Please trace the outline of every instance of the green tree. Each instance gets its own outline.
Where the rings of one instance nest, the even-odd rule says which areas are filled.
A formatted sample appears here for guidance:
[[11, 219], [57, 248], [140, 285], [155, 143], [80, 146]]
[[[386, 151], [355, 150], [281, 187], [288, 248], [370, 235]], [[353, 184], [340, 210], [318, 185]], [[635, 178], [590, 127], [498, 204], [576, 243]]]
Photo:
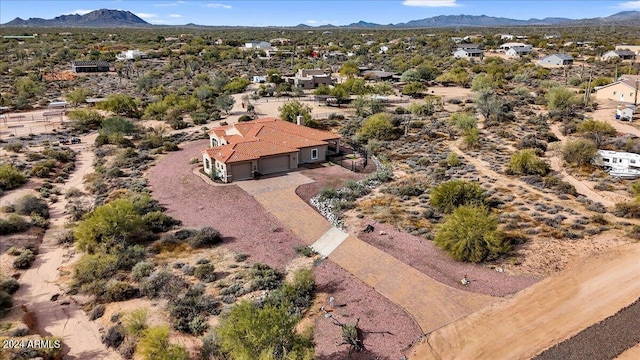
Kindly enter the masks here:
[[30, 78], [24, 77], [25, 78], [20, 78], [15, 81], [14, 85], [17, 91], [19, 97], [29, 99], [33, 97], [41, 94], [44, 92], [44, 88], [41, 83], [37, 82]]
[[570, 114], [574, 111], [576, 106], [579, 104], [580, 100], [573, 91], [567, 89], [562, 87], [555, 87], [550, 89], [545, 96], [549, 110], [558, 112], [566, 114]]
[[391, 140], [397, 137], [397, 133], [391, 121], [391, 115], [386, 113], [378, 113], [368, 117], [362, 124], [360, 128], [356, 133], [356, 137], [360, 143], [367, 143], [370, 139], [385, 140]]
[[500, 88], [500, 82], [495, 80], [493, 75], [485, 73], [480, 73], [474, 77], [471, 83], [471, 91], [492, 91], [496, 89]]
[[16, 168], [13, 165], [4, 163], [6, 164], [0, 164], [0, 189], [4, 191], [5, 190], [10, 190], [20, 186], [26, 182], [25, 176]]
[[462, 180], [450, 180], [452, 181], [445, 182], [431, 189], [430, 194], [430, 204], [443, 212], [450, 213], [456, 208], [463, 205], [483, 205], [486, 199], [486, 194], [478, 182], [470, 182]]
[[118, 244], [135, 239], [135, 235], [145, 231], [145, 225], [143, 217], [140, 215], [139, 210], [131, 200], [122, 198], [112, 201], [95, 209], [89, 216], [78, 224], [74, 231], [74, 235], [77, 241], [76, 244], [79, 250], [92, 253], [98, 250], [100, 246], [104, 246], [107, 253], [114, 246]]
[[376, 83], [371, 86], [371, 91], [373, 94], [382, 95], [390, 95], [394, 94], [394, 90], [392, 85], [388, 82], [384, 81], [385, 82], [380, 82]]
[[476, 106], [479, 112], [484, 116], [485, 120], [489, 120], [490, 116], [497, 120], [500, 118], [503, 111], [503, 102], [492, 91], [484, 90], [480, 90], [476, 96]]
[[245, 78], [237, 77], [239, 78], [236, 78], [232, 81], [223, 86], [223, 90], [232, 93], [239, 93], [243, 92], [246, 87], [251, 84], [251, 81]]
[[299, 360], [312, 358], [313, 349], [310, 337], [297, 334], [295, 328], [300, 317], [290, 315], [287, 309], [270, 305], [260, 307], [247, 300], [235, 305], [227, 316], [222, 318], [216, 332], [221, 349], [229, 354], [231, 358], [238, 360], [286, 359]]
[[562, 152], [562, 157], [564, 161], [572, 165], [581, 166], [589, 165], [597, 154], [597, 148], [594, 142], [588, 139], [577, 139], [569, 142], [563, 147]]
[[297, 120], [297, 116], [301, 115], [303, 118], [303, 125], [307, 125], [311, 120], [311, 107], [296, 100], [288, 102], [280, 107], [278, 109], [280, 113], [280, 119], [291, 122], [296, 123]]
[[81, 103], [84, 103], [89, 95], [91, 93], [89, 89], [82, 87], [80, 87], [75, 89], [69, 93], [65, 96], [65, 99], [70, 102], [73, 103], [74, 107]]
[[606, 136], [611, 136], [616, 134], [615, 128], [611, 125], [605, 122], [601, 121], [597, 121], [592, 119], [588, 119], [578, 124], [576, 128], [577, 132], [583, 136], [593, 141], [598, 149]]
[[320, 84], [314, 91], [314, 95], [330, 95], [331, 91], [331, 88], [325, 84]]
[[112, 94], [114, 95], [109, 95], [105, 101], [98, 103], [98, 108], [105, 110], [110, 111], [117, 115], [132, 117], [138, 117], [138, 108], [136, 103], [134, 99], [125, 94]]
[[341, 84], [337, 84], [330, 92], [331, 96], [335, 97], [338, 104], [341, 104], [345, 102], [350, 96], [348, 89], [347, 89], [343, 86]]
[[184, 347], [177, 345], [169, 344], [169, 328], [163, 326], [161, 327], [152, 327], [146, 330], [143, 337], [139, 339], [136, 349], [136, 354], [141, 355], [143, 360], [188, 360], [189, 356], [188, 353]]
[[548, 164], [537, 156], [534, 149], [522, 149], [512, 155], [505, 171], [509, 174], [524, 175], [539, 175], [543, 176], [549, 173], [550, 169]]
[[72, 120], [71, 127], [76, 130], [83, 133], [98, 129], [105, 117], [97, 111], [92, 109], [75, 109], [67, 114], [68, 118]]
[[410, 105], [409, 109], [413, 115], [423, 117], [432, 115], [434, 113], [434, 109], [433, 102], [431, 101], [425, 101], [423, 102], [416, 102]]
[[468, 206], [464, 205], [457, 208], [450, 214], [445, 217], [443, 224], [439, 226], [434, 240], [436, 245], [444, 250], [452, 257], [457, 260], [473, 262], [481, 262], [485, 260], [492, 259], [506, 253], [510, 250], [510, 246], [502, 234], [497, 228], [498, 222], [495, 216], [490, 213], [488, 209], [482, 206]]
[[354, 62], [350, 61], [346, 61], [340, 69], [339, 71], [340, 75], [350, 78], [352, 78], [358, 75], [359, 73], [358, 65]]
[[216, 99], [216, 103], [225, 113], [229, 114], [229, 112], [233, 107], [235, 103], [235, 99], [230, 95], [224, 94], [225, 95], [221, 95]]
[[412, 97], [416, 97], [422, 95], [426, 89], [424, 85], [420, 82], [411, 82], [403, 87], [402, 90], [402, 94], [407, 95]]

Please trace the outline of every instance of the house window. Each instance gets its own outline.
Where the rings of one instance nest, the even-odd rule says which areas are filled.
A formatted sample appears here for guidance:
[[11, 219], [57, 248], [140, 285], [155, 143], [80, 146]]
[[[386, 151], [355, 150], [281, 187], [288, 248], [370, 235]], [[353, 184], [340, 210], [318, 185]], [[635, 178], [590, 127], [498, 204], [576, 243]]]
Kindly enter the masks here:
[[617, 92], [615, 91], [613, 91], [613, 95], [616, 95]]
[[618, 161], [617, 162], [618, 159], [617, 158], [613, 158], [613, 163], [617, 163]]
[[205, 167], [206, 169], [210, 169], [210, 163], [209, 159], [205, 158]]
[[212, 138], [212, 147], [217, 147], [218, 145], [218, 140], [214, 138]]
[[631, 158], [630, 163], [635, 164], [636, 162], [637, 161], [632, 159]]
[[312, 149], [311, 152], [311, 159], [313, 160], [317, 160], [318, 158], [318, 149]]
[[610, 162], [610, 159], [606, 158], [602, 159], [605, 161], [603, 162]]

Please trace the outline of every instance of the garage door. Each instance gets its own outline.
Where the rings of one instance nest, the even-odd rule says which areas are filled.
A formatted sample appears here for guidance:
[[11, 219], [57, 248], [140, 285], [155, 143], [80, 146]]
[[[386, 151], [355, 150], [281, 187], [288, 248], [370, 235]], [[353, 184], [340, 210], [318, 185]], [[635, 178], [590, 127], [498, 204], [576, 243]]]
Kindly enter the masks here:
[[286, 171], [290, 169], [289, 164], [289, 155], [271, 157], [267, 158], [260, 158], [260, 172], [263, 174], [269, 174], [279, 172]]
[[250, 179], [252, 178], [252, 173], [251, 164], [252, 163], [249, 162], [245, 163], [240, 163], [231, 165], [231, 172], [230, 172], [232, 176], [231, 180], [233, 181], [237, 181], [241, 180]]

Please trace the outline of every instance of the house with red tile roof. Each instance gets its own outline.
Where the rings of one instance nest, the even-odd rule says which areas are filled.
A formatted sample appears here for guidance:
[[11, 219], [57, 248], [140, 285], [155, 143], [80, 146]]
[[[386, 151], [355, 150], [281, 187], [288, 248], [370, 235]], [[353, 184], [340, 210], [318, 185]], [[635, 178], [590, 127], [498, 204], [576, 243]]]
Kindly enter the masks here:
[[226, 182], [230, 182], [255, 178], [256, 174], [265, 175], [297, 169], [299, 165], [326, 161], [327, 154], [339, 152], [340, 135], [331, 132], [315, 129], [274, 118], [264, 118], [249, 122], [245, 122], [222, 126], [212, 129], [209, 133], [211, 147], [203, 150], [203, 161], [205, 173], [216, 176]]

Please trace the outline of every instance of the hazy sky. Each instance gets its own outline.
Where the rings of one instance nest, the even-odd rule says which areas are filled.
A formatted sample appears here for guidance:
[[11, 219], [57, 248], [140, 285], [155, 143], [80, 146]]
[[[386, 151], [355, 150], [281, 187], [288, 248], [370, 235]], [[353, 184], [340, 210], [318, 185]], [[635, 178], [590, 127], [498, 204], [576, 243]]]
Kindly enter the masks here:
[[48, 19], [64, 14], [84, 14], [100, 8], [128, 10], [152, 24], [178, 25], [192, 23], [204, 25], [285, 26], [290, 26], [302, 23], [313, 25], [327, 24], [344, 25], [362, 20], [382, 24], [405, 22], [440, 15], [484, 15], [522, 19], [552, 17], [583, 18], [602, 17], [626, 10], [640, 10], [640, 1], [617, 1], [613, 0], [595, 1], [584, 0], [564, 1], [544, 0], [540, 1], [440, 0], [358, 0], [354, 1], [330, 0], [321, 1], [307, 0], [255, 1], [245, 0], [212, 0], [208, 1], [198, 0], [171, 1], [167, 0], [113, 0], [109, 1], [95, 0], [45, 0], [41, 1], [19, 0], [0, 0], [0, 23], [5, 23], [17, 17], [25, 18], [36, 17]]

